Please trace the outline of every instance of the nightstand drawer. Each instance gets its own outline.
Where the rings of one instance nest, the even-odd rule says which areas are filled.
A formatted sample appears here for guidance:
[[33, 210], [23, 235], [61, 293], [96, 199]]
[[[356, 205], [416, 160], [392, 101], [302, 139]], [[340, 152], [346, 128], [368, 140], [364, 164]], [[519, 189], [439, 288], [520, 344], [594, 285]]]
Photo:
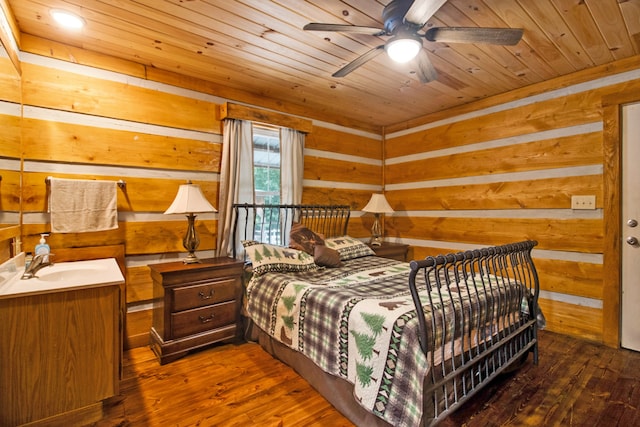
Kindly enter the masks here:
[[237, 306], [235, 301], [231, 301], [223, 303], [186, 311], [171, 314], [171, 324], [172, 334], [174, 338], [178, 338], [210, 330], [230, 324], [236, 323], [236, 310]]
[[226, 280], [211, 281], [195, 285], [176, 288], [173, 290], [174, 294], [173, 303], [173, 311], [179, 311], [201, 307], [226, 301], [232, 301], [236, 296], [237, 289], [236, 284], [236, 278], [230, 278]]

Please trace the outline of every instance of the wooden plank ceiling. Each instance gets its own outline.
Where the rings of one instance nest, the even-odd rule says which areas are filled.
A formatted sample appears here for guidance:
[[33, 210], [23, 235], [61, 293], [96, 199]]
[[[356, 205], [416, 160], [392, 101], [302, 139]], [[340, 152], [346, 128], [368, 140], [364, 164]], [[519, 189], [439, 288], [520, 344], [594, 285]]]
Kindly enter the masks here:
[[[279, 105], [282, 110], [322, 120], [373, 130], [486, 97], [638, 54], [640, 26], [640, 0], [449, 0], [431, 17], [426, 26], [512, 27], [525, 29], [523, 39], [515, 46], [495, 46], [476, 44], [447, 44], [424, 41], [423, 45], [438, 73], [437, 81], [421, 84], [412, 72], [413, 65], [396, 65], [385, 55], [380, 55], [343, 78], [332, 78], [332, 73], [367, 51], [385, 42], [387, 38], [351, 33], [302, 31], [302, 27], [309, 22], [338, 23], [382, 27], [382, 10], [389, 0], [239, 0], [7, 0], [21, 32], [209, 81], [224, 88], [218, 95], [233, 94], [235, 100], [270, 107]], [[75, 33], [60, 29], [48, 13], [51, 8], [67, 9], [82, 16], [87, 21], [84, 29]]]

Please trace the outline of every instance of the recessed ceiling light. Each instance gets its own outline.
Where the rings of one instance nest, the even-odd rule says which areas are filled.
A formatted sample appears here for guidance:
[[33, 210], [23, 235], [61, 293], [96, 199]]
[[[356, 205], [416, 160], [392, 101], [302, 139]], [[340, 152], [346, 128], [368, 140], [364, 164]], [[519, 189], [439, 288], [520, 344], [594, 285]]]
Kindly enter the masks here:
[[77, 15], [67, 11], [59, 9], [51, 9], [50, 13], [54, 20], [64, 27], [67, 28], [77, 30], [82, 28], [85, 23], [84, 19]]

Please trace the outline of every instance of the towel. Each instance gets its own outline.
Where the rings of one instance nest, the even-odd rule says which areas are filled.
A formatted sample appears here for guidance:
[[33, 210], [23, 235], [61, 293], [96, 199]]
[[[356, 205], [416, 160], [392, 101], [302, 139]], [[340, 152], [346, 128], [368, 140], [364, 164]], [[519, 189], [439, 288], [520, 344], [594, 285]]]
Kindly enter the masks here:
[[117, 183], [113, 181], [87, 180], [77, 180], [50, 178], [50, 188], [49, 209], [51, 216], [51, 232], [66, 233], [91, 232], [118, 229], [117, 212]]

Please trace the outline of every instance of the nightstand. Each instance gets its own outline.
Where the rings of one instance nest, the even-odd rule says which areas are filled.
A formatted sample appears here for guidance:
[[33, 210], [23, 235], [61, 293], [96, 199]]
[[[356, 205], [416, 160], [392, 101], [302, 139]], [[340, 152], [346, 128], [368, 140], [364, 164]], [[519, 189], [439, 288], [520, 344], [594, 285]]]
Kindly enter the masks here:
[[235, 339], [241, 337], [240, 312], [242, 300], [242, 280], [243, 262], [227, 257], [201, 259], [201, 263], [185, 264], [181, 261], [149, 265], [153, 282], [153, 291], [154, 301], [152, 327], [150, 332], [152, 349], [163, 365], [185, 355], [190, 351], [219, 341]]
[[383, 242], [381, 246], [373, 246], [369, 245], [373, 250], [377, 256], [387, 258], [395, 259], [401, 261], [406, 261], [406, 257], [408, 252], [409, 245], [405, 244], [388, 242]]

